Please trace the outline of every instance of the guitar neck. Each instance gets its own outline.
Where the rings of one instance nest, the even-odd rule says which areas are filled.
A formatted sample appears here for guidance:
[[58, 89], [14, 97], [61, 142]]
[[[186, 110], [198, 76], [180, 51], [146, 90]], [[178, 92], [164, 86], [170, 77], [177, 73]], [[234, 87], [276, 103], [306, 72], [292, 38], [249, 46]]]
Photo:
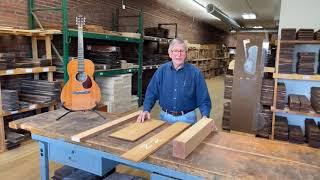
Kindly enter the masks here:
[[84, 72], [84, 54], [83, 39], [83, 27], [81, 26], [82, 27], [78, 27], [78, 72]]

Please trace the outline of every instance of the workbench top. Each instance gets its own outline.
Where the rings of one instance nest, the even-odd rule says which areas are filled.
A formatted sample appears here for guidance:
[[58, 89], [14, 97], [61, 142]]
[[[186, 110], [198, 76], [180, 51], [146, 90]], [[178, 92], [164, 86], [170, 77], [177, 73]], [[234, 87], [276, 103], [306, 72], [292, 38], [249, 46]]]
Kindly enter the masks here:
[[[185, 160], [172, 157], [172, 146], [171, 142], [163, 146], [157, 151], [147, 158], [144, 162], [154, 164], [198, 176], [202, 176], [210, 179], [215, 176], [219, 176], [227, 178], [235, 178], [246, 179], [250, 178], [259, 179], [317, 179], [320, 175], [320, 150], [304, 146], [292, 144], [284, 142], [274, 141], [224, 132], [209, 135]], [[104, 114], [107, 119], [106, 121], [93, 112], [74, 112], [57, 121], [56, 118], [67, 112], [61, 108], [60, 110], [52, 111], [23, 119], [14, 121], [9, 124], [11, 128], [28, 130], [35, 134], [55, 139], [63, 139], [68, 142], [79, 144], [83, 146], [111, 153], [119, 156], [130, 149], [169, 126], [167, 124], [157, 129], [135, 142], [128, 142], [121, 140], [108, 137], [109, 134], [127, 126], [127, 124], [118, 127], [112, 130], [106, 131], [81, 143], [71, 142], [71, 136], [100, 125], [117, 118], [117, 116], [112, 114]]]

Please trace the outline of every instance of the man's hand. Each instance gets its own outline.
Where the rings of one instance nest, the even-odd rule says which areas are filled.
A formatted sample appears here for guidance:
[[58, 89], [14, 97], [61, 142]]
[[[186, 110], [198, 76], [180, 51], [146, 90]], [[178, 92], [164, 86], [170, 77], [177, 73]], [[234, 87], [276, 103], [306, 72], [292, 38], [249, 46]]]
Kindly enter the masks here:
[[[213, 121], [212, 131], [214, 132], [218, 132], [218, 128], [216, 126], [215, 121]], [[202, 118], [207, 118], [207, 116], [203, 116]]]
[[138, 117], [136, 122], [141, 123], [143, 123], [145, 119], [151, 119], [151, 116], [149, 112], [147, 111], [143, 111], [145, 112], [141, 112]]

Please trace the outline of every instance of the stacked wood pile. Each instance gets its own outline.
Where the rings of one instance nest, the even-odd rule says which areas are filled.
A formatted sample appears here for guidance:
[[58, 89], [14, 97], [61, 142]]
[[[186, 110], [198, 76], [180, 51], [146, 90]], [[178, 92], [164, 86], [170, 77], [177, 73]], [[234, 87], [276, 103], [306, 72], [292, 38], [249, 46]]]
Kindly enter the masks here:
[[225, 83], [224, 98], [227, 99], [231, 99], [232, 93], [233, 78], [234, 77], [230, 75], [226, 75], [225, 78]]
[[281, 29], [281, 39], [284, 40], [295, 40], [296, 38], [296, 29], [294, 28], [285, 28]]
[[272, 106], [273, 102], [274, 88], [274, 80], [270, 79], [263, 79], [261, 93], [261, 97], [260, 102], [262, 105], [271, 106]]
[[320, 87], [312, 87], [311, 90], [311, 104], [316, 113], [320, 113]]
[[270, 108], [263, 107], [260, 113], [259, 113], [257, 129], [256, 135], [262, 137], [267, 138], [271, 135], [272, 123], [272, 112]]
[[295, 48], [294, 44], [289, 44], [281, 43], [281, 46], [279, 58], [279, 63], [278, 68], [279, 66], [278, 72], [281, 73], [291, 74], [292, 72], [293, 62], [294, 48]]
[[280, 116], [276, 116], [275, 120], [274, 133], [274, 138], [278, 140], [288, 141], [288, 122], [287, 117]]
[[44, 104], [49, 103], [53, 101], [59, 101], [60, 97], [61, 83], [57, 81], [51, 82], [44, 80], [35, 80], [29, 79], [31, 80], [22, 80], [21, 83], [21, 91], [19, 95], [19, 99], [26, 102], [33, 103], [42, 103]]
[[313, 40], [314, 38], [314, 29], [299, 29], [297, 32], [297, 39], [300, 40]]
[[230, 130], [231, 124], [231, 102], [226, 102], [224, 105], [224, 110], [222, 122], [222, 129], [225, 130]]
[[300, 126], [290, 125], [289, 126], [289, 142], [300, 144], [302, 144], [306, 141], [305, 140], [302, 130]]
[[277, 93], [277, 97], [276, 108], [279, 109], [284, 109], [286, 104], [286, 99], [285, 101], [286, 93], [286, 87], [284, 83], [278, 83]]
[[316, 124], [314, 120], [315, 119], [310, 119], [306, 118], [305, 121], [305, 133], [306, 139], [310, 147], [320, 148], [320, 130], [318, 126]]
[[297, 72], [299, 74], [311, 75], [314, 74], [315, 58], [316, 54], [313, 52], [299, 52], [298, 55]]

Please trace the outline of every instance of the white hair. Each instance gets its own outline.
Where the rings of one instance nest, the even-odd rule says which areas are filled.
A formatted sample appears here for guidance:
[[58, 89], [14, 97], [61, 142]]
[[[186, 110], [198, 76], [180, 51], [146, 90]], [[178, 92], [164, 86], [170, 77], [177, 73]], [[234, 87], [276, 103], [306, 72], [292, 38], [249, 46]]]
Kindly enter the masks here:
[[171, 40], [169, 45], [168, 52], [170, 52], [175, 45], [178, 44], [182, 44], [184, 47], [185, 51], [189, 50], [188, 49], [187, 45], [182, 39], [176, 38], [172, 40]]

